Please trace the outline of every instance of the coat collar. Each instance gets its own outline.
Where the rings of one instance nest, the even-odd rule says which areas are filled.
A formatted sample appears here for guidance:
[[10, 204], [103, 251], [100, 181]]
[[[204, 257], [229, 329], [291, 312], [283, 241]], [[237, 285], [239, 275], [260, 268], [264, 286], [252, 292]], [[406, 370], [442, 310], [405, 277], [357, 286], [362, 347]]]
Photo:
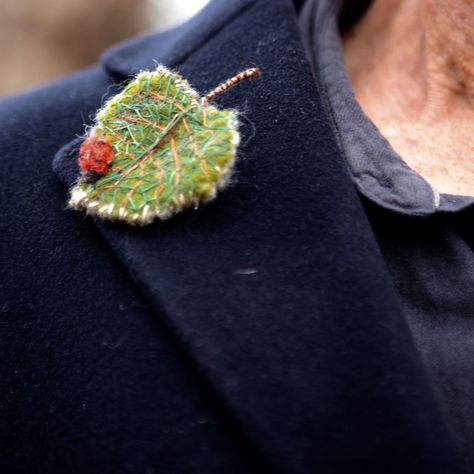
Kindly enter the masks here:
[[[126, 78], [135, 74], [142, 70], [150, 70], [156, 68], [156, 61], [170, 66], [177, 67], [187, 59], [194, 51], [199, 49], [223, 30], [235, 19], [251, 8], [256, 0], [241, 0], [235, 1], [217, 0], [209, 3], [196, 15], [188, 21], [177, 27], [158, 34], [150, 34], [120, 43], [106, 51], [101, 58], [101, 63], [108, 73], [117, 78]], [[212, 69], [213, 65], [208, 63], [208, 68]]]
[[[159, 35], [151, 35], [118, 46], [103, 54], [103, 66], [118, 81], [141, 69], [154, 67], [155, 60], [178, 70], [201, 93], [248, 66], [259, 65], [263, 72], [262, 78], [229, 91], [219, 99], [221, 105], [241, 110], [243, 143], [240, 148], [235, 182], [212, 203], [143, 229], [105, 222], [95, 223], [176, 339], [240, 428], [267, 461], [283, 472], [354, 472], [354, 466], [364, 466], [364, 472], [456, 472], [447, 434], [376, 244], [344, 164], [301, 44], [294, 7], [290, 0], [215, 0], [189, 23]], [[56, 154], [54, 169], [68, 185], [77, 173], [73, 143]]]

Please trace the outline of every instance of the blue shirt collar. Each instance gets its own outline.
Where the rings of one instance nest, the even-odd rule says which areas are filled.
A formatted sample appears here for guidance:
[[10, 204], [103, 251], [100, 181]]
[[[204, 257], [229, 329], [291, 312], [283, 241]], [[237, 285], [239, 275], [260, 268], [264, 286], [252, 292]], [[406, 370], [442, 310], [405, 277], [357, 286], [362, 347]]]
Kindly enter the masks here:
[[452, 195], [439, 193], [420, 175], [412, 169], [407, 164], [394, 150], [375, 125], [365, 114], [356, 100], [346, 70], [338, 25], [338, 18], [343, 4], [343, 0], [308, 0], [301, 14], [300, 23], [303, 38], [311, 63], [319, 78], [318, 86], [332, 118], [332, 122], [351, 177], [359, 192], [382, 207], [404, 214], [417, 215], [428, 215], [440, 211], [452, 212], [460, 210], [474, 203], [474, 197]]

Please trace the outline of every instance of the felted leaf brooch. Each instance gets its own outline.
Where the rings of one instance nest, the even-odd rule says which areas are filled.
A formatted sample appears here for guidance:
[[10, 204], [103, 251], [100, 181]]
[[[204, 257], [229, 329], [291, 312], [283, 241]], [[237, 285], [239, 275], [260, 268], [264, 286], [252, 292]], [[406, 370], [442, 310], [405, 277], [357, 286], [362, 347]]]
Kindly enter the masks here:
[[69, 207], [107, 219], [121, 221], [136, 225], [146, 225], [157, 219], [165, 219], [188, 207], [197, 207], [201, 204], [214, 199], [218, 190], [227, 185], [233, 169], [239, 140], [237, 113], [233, 110], [221, 109], [209, 104], [211, 100], [246, 78], [257, 76], [261, 73], [257, 67], [244, 71], [220, 85], [203, 98], [179, 75], [162, 66], [153, 71], [139, 73], [120, 93], [108, 100], [97, 114], [95, 123], [86, 136], [79, 151], [80, 178], [70, 191]]

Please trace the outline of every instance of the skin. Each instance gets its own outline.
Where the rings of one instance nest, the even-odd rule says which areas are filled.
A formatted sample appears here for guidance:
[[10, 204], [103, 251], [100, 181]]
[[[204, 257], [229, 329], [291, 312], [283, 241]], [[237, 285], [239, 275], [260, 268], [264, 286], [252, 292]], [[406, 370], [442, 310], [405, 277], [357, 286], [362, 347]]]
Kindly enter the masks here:
[[438, 192], [474, 196], [474, 2], [470, 0], [374, 0], [368, 12], [342, 40], [348, 73], [357, 99], [364, 111], [407, 164], [425, 178]]

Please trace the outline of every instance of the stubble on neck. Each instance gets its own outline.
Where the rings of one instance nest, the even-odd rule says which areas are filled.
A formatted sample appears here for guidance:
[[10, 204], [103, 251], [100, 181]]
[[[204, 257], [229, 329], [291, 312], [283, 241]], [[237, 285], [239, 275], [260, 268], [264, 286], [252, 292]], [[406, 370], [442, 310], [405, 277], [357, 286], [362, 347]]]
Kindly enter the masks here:
[[474, 90], [474, 3], [470, 0], [375, 0], [366, 15], [342, 38], [348, 73], [357, 99], [365, 112], [374, 122], [405, 161], [429, 181], [438, 191], [453, 194], [474, 195]]

